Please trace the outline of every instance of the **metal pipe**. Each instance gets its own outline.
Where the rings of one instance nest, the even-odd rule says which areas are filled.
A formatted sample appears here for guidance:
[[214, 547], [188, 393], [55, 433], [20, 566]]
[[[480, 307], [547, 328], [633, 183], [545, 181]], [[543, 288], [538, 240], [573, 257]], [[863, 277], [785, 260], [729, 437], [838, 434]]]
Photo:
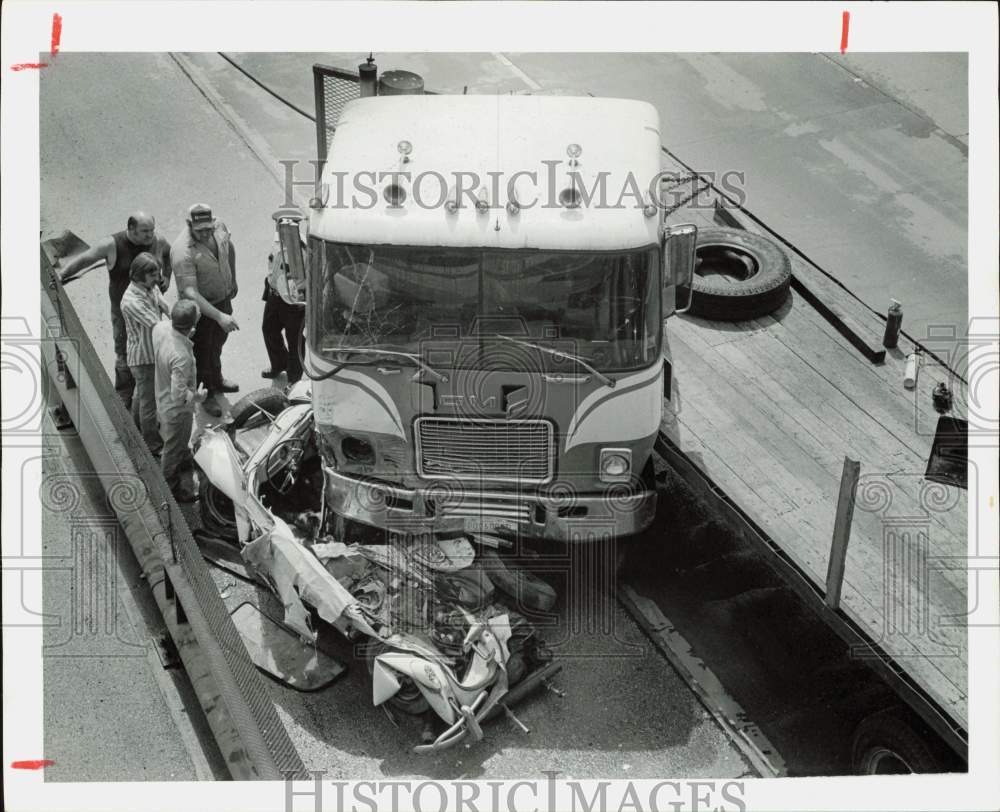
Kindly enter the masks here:
[[377, 95], [378, 77], [378, 70], [372, 54], [370, 53], [365, 63], [359, 65], [359, 74], [360, 80], [359, 84], [360, 98], [369, 97]]

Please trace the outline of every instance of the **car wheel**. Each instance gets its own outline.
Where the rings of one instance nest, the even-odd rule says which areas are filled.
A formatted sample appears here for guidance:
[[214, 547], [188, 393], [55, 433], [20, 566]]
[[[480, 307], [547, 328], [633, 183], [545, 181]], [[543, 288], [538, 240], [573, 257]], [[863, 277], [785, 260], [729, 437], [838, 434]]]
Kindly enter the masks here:
[[[392, 707], [410, 715], [421, 715], [430, 709], [429, 703], [413, 680], [396, 672], [396, 676], [400, 683], [400, 690], [385, 702]], [[366, 660], [369, 676], [373, 674], [375, 659], [378, 655], [390, 650], [384, 643], [373, 641], [366, 647]]]
[[199, 510], [203, 529], [208, 533], [226, 541], [234, 543], [238, 542], [238, 534], [233, 503], [225, 494], [210, 482], [203, 474], [200, 478], [199, 493]]
[[[273, 418], [289, 407], [289, 400], [282, 390], [272, 387], [268, 387], [251, 392], [237, 402], [231, 409], [232, 422], [228, 426], [228, 431], [233, 432], [242, 428], [249, 428], [267, 421], [269, 416]], [[266, 411], [267, 415], [261, 413]]]

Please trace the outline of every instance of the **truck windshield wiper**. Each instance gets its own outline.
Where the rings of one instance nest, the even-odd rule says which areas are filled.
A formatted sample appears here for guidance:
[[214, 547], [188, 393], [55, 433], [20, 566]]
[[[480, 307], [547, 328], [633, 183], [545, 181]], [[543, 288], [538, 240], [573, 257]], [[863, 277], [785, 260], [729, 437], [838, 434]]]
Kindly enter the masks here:
[[584, 367], [596, 377], [604, 384], [610, 388], [615, 388], [616, 381], [598, 370], [584, 358], [561, 351], [509, 336], [501, 334], [494, 334], [494, 337], [514, 343], [523, 346], [535, 349], [543, 353], [548, 354], [557, 359], [567, 359], [575, 362]]
[[322, 351], [331, 353], [364, 354], [379, 355], [405, 358], [411, 361], [421, 369], [442, 382], [447, 382], [448, 378], [435, 370], [422, 359], [420, 355], [408, 352], [384, 349], [376, 347], [352, 346], [338, 346], [336, 347], [324, 347]]

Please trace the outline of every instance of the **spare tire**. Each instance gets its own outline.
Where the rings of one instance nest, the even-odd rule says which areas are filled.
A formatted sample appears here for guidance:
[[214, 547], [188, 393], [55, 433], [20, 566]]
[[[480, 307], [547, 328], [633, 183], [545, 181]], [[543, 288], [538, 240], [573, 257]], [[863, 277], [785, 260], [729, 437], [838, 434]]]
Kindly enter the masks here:
[[230, 432], [243, 428], [249, 428], [252, 420], [255, 424], [256, 418], [262, 421], [267, 421], [267, 417], [260, 413], [265, 412], [273, 418], [290, 406], [287, 396], [282, 390], [272, 387], [268, 387], [251, 392], [239, 400], [231, 409], [232, 422], [227, 427]]
[[695, 273], [689, 313], [708, 319], [727, 321], [741, 321], [767, 315], [782, 305], [787, 297], [791, 279], [791, 266], [786, 252], [770, 239], [739, 229], [721, 228], [699, 230], [696, 247]]

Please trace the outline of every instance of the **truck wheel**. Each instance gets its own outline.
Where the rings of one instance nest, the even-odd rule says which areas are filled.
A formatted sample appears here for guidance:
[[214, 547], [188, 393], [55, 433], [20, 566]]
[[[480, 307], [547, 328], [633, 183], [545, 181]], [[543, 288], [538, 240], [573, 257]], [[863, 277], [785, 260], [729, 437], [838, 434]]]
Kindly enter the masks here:
[[852, 765], [855, 773], [865, 775], [923, 773], [945, 772], [949, 769], [943, 758], [939, 756], [933, 743], [928, 740], [929, 734], [922, 736], [899, 709], [891, 708], [871, 714], [861, 722], [855, 732], [852, 750]]
[[267, 417], [261, 414], [261, 410], [267, 412], [272, 418], [289, 407], [289, 400], [282, 390], [272, 387], [268, 387], [251, 392], [237, 402], [231, 409], [232, 421], [227, 428], [230, 432], [260, 424], [267, 421]]
[[743, 321], [769, 314], [779, 307], [787, 299], [791, 276], [790, 262], [784, 250], [767, 238], [738, 229], [715, 228], [698, 231], [695, 267], [690, 313], [708, 319], [727, 321]]
[[203, 475], [200, 477], [199, 492], [199, 509], [202, 526], [206, 532], [219, 538], [234, 543], [238, 543], [238, 533], [232, 501]]

